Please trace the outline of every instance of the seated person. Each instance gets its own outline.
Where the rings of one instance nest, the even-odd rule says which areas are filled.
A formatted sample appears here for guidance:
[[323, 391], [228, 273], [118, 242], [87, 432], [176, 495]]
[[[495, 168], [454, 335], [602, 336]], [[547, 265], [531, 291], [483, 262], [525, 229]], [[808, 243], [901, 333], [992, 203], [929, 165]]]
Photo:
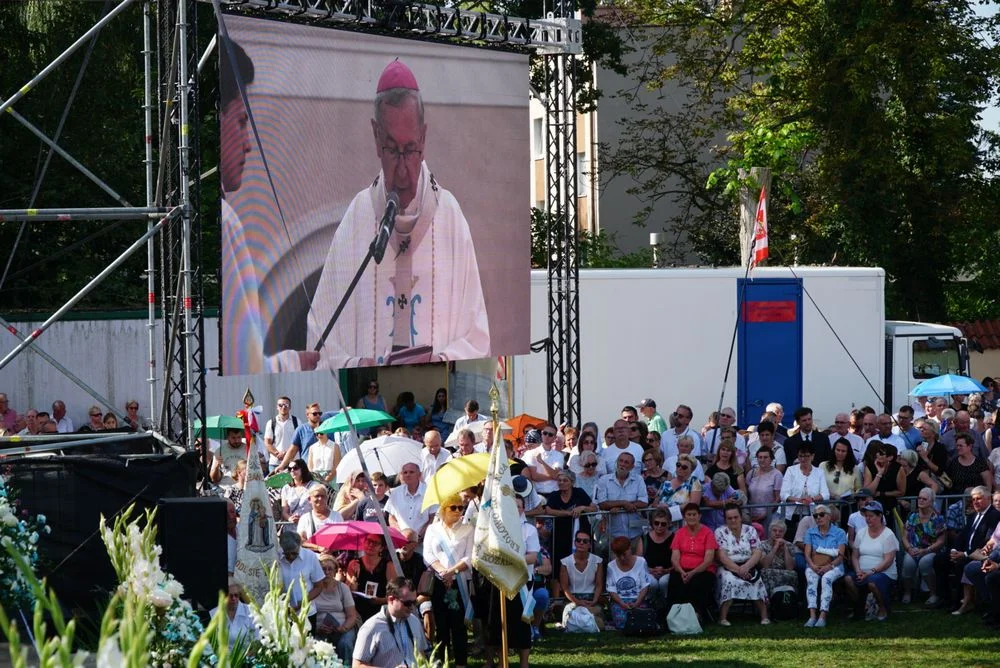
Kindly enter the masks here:
[[671, 545], [673, 574], [669, 582], [669, 599], [671, 603], [691, 603], [700, 621], [704, 620], [714, 595], [716, 582], [715, 554], [719, 547], [713, 532], [701, 523], [701, 509], [696, 503], [689, 503], [683, 507], [684, 525], [675, 532]]
[[787, 525], [783, 519], [775, 518], [770, 524], [768, 530], [768, 538], [760, 543], [762, 557], [760, 563], [761, 575], [770, 598], [780, 586], [790, 588], [797, 593], [798, 589], [798, 578], [795, 568], [795, 558], [798, 548], [786, 539]]
[[669, 513], [665, 509], [657, 508], [650, 517], [650, 531], [641, 537], [636, 548], [636, 554], [646, 559], [652, 589], [650, 593], [651, 602], [660, 607], [666, 607], [669, 580], [672, 567], [671, 560], [672, 556], [671, 543], [673, 535], [670, 530], [671, 522]]
[[855, 572], [854, 578], [860, 590], [855, 607], [855, 618], [861, 616], [868, 592], [874, 594], [878, 606], [877, 617], [878, 621], [885, 621], [888, 617], [888, 609], [891, 589], [897, 578], [896, 559], [899, 544], [892, 531], [887, 528], [883, 520], [883, 509], [879, 501], [870, 501], [862, 507], [867, 527], [857, 535], [853, 546], [852, 559]]
[[806, 531], [804, 554], [807, 566], [805, 573], [807, 584], [807, 602], [810, 616], [805, 626], [810, 628], [815, 627], [826, 627], [827, 617], [832, 599], [834, 583], [844, 576], [844, 562], [846, 555], [847, 539], [846, 532], [833, 522], [833, 514], [827, 505], [820, 504], [814, 507], [812, 515], [816, 525]]
[[718, 559], [722, 566], [719, 570], [719, 579], [720, 625], [729, 627], [728, 612], [734, 600], [752, 600], [759, 612], [762, 626], [770, 624], [766, 604], [767, 592], [756, 566], [762, 557], [757, 532], [751, 525], [742, 523], [742, 514], [738, 505], [726, 504], [724, 511], [725, 525], [715, 530], [715, 539], [719, 546]]
[[397, 577], [393, 563], [384, 553], [384, 537], [375, 535], [367, 535], [364, 541], [364, 552], [361, 557], [350, 562], [347, 568], [347, 583], [354, 596], [358, 613], [363, 622], [377, 613], [386, 602], [386, 586], [389, 581]]
[[648, 572], [645, 559], [633, 554], [630, 540], [624, 536], [618, 536], [611, 541], [611, 549], [615, 557], [608, 565], [606, 586], [611, 602], [612, 623], [616, 629], [620, 630], [624, 628], [628, 610], [642, 606], [649, 589]]

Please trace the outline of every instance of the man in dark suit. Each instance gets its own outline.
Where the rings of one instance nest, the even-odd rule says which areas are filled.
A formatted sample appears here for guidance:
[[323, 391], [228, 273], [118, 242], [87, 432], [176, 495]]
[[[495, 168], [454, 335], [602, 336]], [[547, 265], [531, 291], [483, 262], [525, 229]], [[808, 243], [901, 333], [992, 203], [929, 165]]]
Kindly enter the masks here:
[[[982, 548], [987, 542], [1000, 520], [1000, 512], [992, 507], [990, 493], [986, 486], [974, 487], [970, 494], [974, 513], [967, 516], [965, 528], [953, 542], [950, 551], [936, 555], [934, 559], [934, 568], [937, 585], [938, 595], [941, 599], [935, 607], [950, 608], [957, 597], [958, 585], [963, 569], [969, 561], [969, 555]], [[950, 581], [953, 575], [956, 579], [954, 584]]]
[[800, 407], [795, 411], [794, 416], [800, 430], [785, 441], [784, 446], [787, 462], [795, 462], [801, 443], [808, 442], [812, 445], [814, 455], [813, 462], [814, 467], [831, 458], [831, 448], [828, 436], [814, 428], [812, 408]]

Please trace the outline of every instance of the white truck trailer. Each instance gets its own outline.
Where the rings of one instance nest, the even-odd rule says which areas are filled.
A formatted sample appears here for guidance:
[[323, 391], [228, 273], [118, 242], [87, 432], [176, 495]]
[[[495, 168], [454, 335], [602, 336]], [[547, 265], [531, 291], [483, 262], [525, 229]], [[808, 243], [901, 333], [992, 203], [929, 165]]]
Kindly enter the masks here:
[[[722, 405], [736, 407], [739, 425], [754, 424], [770, 401], [782, 403], [789, 424], [793, 410], [802, 404], [812, 407], [818, 425], [832, 424], [835, 413], [864, 405], [893, 411], [913, 400], [907, 394], [919, 381], [944, 373], [968, 374], [968, 351], [960, 330], [947, 326], [885, 320], [884, 271], [879, 268], [774, 267], [756, 269], [747, 281], [741, 268], [620, 270], [581, 270], [579, 287], [582, 418], [606, 425], [626, 406], [651, 396], [665, 416], [681, 403], [692, 406], [697, 427], [718, 407], [728, 363], [729, 369]], [[513, 412], [544, 414], [547, 404], [546, 354], [542, 352], [512, 358]], [[545, 271], [534, 271], [531, 286], [531, 341], [548, 337], [547, 288]]]

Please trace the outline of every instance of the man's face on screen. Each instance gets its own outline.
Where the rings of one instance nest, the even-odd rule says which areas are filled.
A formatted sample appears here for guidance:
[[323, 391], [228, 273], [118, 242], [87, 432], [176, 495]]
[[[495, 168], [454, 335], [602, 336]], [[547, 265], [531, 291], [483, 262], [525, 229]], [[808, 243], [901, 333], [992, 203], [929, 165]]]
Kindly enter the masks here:
[[420, 123], [417, 100], [406, 98], [400, 106], [382, 105], [382, 127], [373, 122], [377, 153], [384, 175], [386, 192], [396, 191], [399, 197], [401, 207], [405, 209], [414, 198], [423, 154], [426, 125]]
[[241, 99], [235, 97], [225, 105], [221, 120], [221, 143], [222, 151], [220, 161], [220, 167], [223, 191], [229, 193], [238, 190], [241, 184], [243, 171], [246, 157], [250, 150], [248, 127], [248, 117]]

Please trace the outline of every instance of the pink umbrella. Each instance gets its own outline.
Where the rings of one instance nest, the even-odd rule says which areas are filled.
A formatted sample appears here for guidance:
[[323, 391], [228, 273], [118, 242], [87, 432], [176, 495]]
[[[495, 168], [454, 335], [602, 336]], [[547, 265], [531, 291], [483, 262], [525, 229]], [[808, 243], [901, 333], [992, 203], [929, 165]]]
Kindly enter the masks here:
[[[327, 524], [323, 526], [310, 538], [310, 542], [332, 551], [343, 550], [362, 550], [364, 541], [367, 536], [384, 536], [379, 522], [361, 521], [348, 521]], [[406, 536], [397, 529], [389, 526], [389, 533], [394, 547], [401, 547], [408, 542]]]

